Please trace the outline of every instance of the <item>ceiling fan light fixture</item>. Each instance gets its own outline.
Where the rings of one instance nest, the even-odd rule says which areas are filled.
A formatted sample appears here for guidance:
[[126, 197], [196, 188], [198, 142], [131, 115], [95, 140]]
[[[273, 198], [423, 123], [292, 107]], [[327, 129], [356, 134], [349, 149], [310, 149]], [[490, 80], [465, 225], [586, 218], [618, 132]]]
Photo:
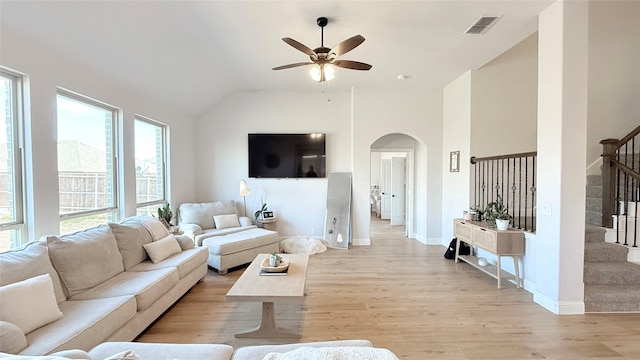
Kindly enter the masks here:
[[319, 82], [327, 81], [331, 80], [335, 78], [335, 72], [334, 68], [330, 65], [326, 64], [318, 64], [313, 66], [312, 66], [309, 72], [310, 75], [313, 80]]

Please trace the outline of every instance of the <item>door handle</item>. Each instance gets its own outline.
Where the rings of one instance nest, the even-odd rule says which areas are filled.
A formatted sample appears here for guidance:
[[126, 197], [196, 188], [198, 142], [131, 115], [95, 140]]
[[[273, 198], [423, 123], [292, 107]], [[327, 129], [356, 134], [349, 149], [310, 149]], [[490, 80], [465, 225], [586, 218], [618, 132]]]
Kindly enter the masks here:
[[390, 196], [395, 197], [395, 195], [393, 194]]

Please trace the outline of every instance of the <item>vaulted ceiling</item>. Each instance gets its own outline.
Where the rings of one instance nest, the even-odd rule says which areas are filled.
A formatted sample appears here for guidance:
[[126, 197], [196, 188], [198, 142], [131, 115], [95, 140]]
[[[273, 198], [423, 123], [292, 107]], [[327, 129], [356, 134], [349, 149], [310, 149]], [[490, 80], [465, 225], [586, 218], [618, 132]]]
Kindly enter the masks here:
[[[455, 0], [407, 1], [110, 1], [13, 1], [1, 0], [0, 5], [0, 30], [9, 29], [31, 40], [38, 46], [63, 54], [119, 81], [125, 86], [133, 87], [194, 116], [201, 114], [226, 95], [234, 91], [305, 90], [318, 89], [320, 85], [309, 79], [307, 66], [273, 72], [271, 68], [284, 64], [307, 61], [308, 57], [283, 42], [281, 38], [290, 37], [312, 48], [320, 46], [320, 29], [316, 23], [316, 17], [325, 16], [330, 20], [324, 31], [325, 46], [331, 47], [356, 34], [364, 35], [366, 42], [340, 58], [373, 64], [371, 71], [337, 70], [335, 79], [326, 84], [333, 89], [347, 89], [353, 87], [396, 87], [441, 88], [468, 70], [478, 68], [537, 30], [538, 15], [552, 0], [525, 1], [459, 1]], [[479, 16], [497, 16], [503, 16], [485, 35], [467, 35], [463, 33]], [[409, 79], [399, 80], [398, 75], [407, 75]]]

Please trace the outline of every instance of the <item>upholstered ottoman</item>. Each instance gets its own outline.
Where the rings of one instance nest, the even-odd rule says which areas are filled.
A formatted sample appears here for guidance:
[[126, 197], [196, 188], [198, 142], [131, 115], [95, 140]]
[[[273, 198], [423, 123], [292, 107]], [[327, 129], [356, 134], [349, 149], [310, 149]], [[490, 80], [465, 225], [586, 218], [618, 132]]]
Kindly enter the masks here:
[[227, 273], [228, 269], [237, 266], [249, 263], [260, 253], [266, 253], [279, 252], [279, 241], [277, 232], [259, 228], [251, 229], [226, 235], [207, 238], [203, 240], [202, 246], [208, 248], [209, 254], [207, 263], [211, 267], [218, 270], [219, 274], [223, 275]]

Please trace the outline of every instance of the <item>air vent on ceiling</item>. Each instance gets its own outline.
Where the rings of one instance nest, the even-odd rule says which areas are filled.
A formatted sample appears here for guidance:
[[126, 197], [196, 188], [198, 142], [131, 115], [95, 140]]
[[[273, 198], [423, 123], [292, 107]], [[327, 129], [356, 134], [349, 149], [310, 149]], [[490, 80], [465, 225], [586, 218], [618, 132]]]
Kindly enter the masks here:
[[472, 25], [465, 30], [464, 34], [483, 34], [501, 18], [501, 16], [482, 16], [476, 20]]

